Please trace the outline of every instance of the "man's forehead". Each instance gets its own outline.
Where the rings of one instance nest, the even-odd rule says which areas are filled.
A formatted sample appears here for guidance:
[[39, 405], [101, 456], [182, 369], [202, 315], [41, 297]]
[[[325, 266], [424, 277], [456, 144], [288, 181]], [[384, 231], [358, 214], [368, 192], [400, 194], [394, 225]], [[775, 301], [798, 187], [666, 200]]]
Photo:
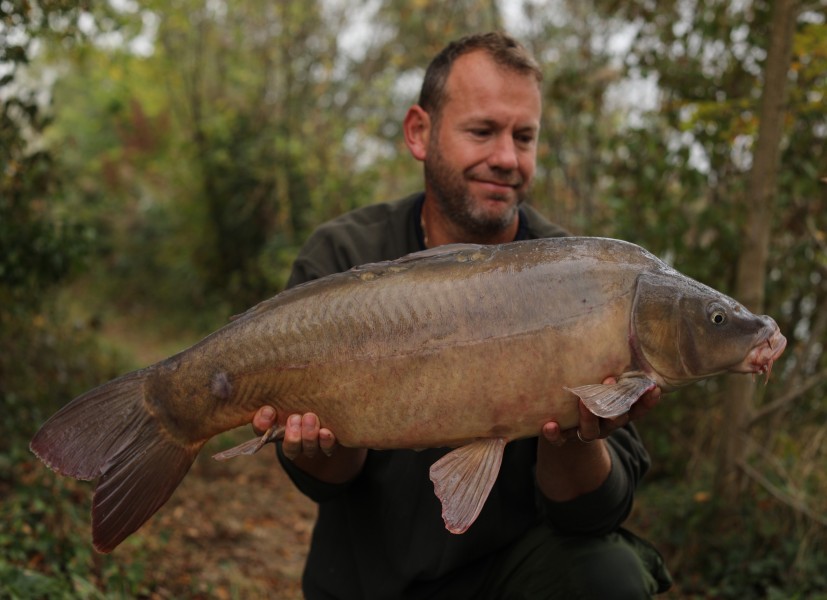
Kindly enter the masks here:
[[522, 120], [533, 122], [538, 121], [541, 108], [541, 97], [539, 84], [533, 74], [520, 72], [497, 63], [483, 51], [475, 51], [457, 58], [446, 82], [444, 108], [459, 110], [463, 120], [478, 119], [496, 119], [491, 111], [507, 113], [521, 112], [525, 115]]
[[497, 76], [517, 80], [523, 80], [534, 85], [539, 93], [540, 85], [532, 71], [523, 71], [517, 68], [497, 62], [486, 50], [474, 50], [457, 58], [451, 68], [446, 81], [446, 88], [453, 86], [466, 84], [470, 81], [474, 81], [481, 75], [487, 73], [488, 77]]

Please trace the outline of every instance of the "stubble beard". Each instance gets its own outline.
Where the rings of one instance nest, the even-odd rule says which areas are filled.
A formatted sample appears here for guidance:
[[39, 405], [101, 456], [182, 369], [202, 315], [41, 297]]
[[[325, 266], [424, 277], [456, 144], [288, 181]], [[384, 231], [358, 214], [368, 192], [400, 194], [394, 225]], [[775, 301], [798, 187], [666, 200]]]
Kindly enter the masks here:
[[[528, 195], [528, 189], [516, 190], [517, 202], [511, 205], [503, 212], [492, 213], [477, 205], [471, 195], [464, 173], [455, 171], [446, 162], [435, 145], [428, 151], [428, 156], [424, 163], [425, 178], [441, 212], [450, 222], [467, 236], [470, 241], [483, 241], [487, 238], [499, 234], [511, 226], [517, 216], [518, 206], [524, 202]], [[499, 196], [495, 195], [488, 198], [504, 202], [510, 201], [505, 195]]]

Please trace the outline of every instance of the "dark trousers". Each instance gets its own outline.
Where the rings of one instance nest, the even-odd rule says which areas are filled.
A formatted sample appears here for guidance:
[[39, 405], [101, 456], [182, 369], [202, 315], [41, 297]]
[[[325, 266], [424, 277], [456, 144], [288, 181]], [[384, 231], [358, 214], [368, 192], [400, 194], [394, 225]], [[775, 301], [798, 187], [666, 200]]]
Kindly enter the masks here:
[[483, 597], [488, 600], [552, 600], [641, 600], [666, 591], [671, 586], [672, 580], [659, 553], [647, 542], [623, 529], [602, 537], [576, 536], [560, 536], [544, 525], [538, 525], [502, 553], [500, 561], [487, 580]]

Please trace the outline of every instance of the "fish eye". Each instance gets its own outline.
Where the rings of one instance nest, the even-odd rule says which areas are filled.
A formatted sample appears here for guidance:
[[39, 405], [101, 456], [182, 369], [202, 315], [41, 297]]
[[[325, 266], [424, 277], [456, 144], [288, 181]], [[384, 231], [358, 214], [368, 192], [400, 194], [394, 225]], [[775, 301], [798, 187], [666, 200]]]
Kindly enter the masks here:
[[725, 323], [727, 319], [726, 317], [726, 313], [720, 309], [716, 309], [711, 312], [710, 317], [710, 321], [715, 325], [721, 325]]

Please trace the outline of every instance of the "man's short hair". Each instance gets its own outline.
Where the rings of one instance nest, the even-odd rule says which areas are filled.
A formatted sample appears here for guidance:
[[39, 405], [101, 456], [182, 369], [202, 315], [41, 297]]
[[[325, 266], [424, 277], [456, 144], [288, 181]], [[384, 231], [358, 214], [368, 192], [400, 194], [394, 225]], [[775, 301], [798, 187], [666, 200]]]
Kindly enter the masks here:
[[533, 76], [539, 85], [542, 81], [542, 72], [536, 61], [523, 45], [505, 33], [496, 32], [469, 35], [449, 43], [430, 63], [425, 74], [418, 103], [435, 121], [439, 119], [442, 108], [447, 100], [446, 83], [454, 62], [461, 56], [479, 50], [486, 52], [496, 63], [507, 69], [529, 76]]

